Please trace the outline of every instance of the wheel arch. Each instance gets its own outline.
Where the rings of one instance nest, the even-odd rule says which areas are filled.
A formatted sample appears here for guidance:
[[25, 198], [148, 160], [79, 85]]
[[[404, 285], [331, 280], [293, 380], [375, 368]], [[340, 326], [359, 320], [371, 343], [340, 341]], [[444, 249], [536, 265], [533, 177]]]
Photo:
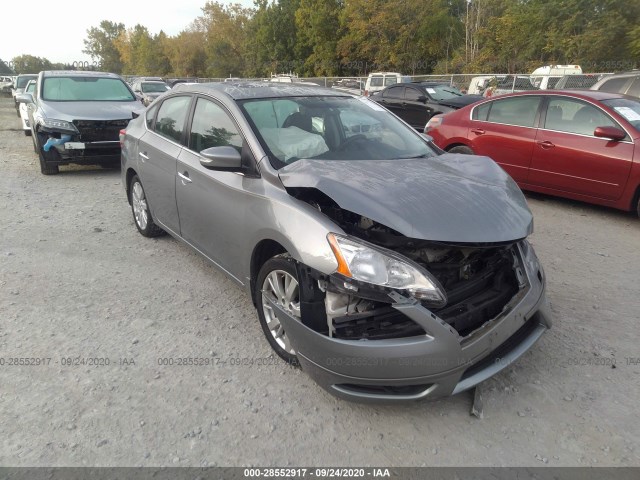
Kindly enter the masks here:
[[130, 192], [131, 182], [134, 176], [138, 175], [136, 171], [133, 168], [129, 167], [126, 172], [125, 180], [126, 182], [126, 188], [127, 198], [130, 205], [132, 201]]
[[251, 297], [254, 305], [256, 305], [255, 290], [255, 283], [259, 272], [263, 265], [272, 257], [284, 253], [291, 253], [278, 241], [271, 239], [264, 239], [257, 243], [252, 252], [250, 264], [250, 285]]

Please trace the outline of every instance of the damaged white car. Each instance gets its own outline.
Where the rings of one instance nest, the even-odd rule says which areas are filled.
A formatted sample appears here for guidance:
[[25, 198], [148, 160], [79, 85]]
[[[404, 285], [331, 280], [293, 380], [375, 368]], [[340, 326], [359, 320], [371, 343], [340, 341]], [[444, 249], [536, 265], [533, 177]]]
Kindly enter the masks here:
[[551, 325], [543, 270], [527, 238], [533, 228], [533, 219], [522, 193], [510, 177], [489, 158], [442, 153], [425, 138], [377, 104], [330, 89], [299, 85], [243, 83], [183, 85], [163, 97], [121, 132], [123, 181], [138, 231], [147, 237], [167, 232], [196, 249], [248, 291], [257, 309], [260, 324], [271, 347], [283, 359], [299, 365], [325, 389], [344, 398], [361, 401], [402, 401], [441, 397], [464, 391], [490, 377], [524, 354]]

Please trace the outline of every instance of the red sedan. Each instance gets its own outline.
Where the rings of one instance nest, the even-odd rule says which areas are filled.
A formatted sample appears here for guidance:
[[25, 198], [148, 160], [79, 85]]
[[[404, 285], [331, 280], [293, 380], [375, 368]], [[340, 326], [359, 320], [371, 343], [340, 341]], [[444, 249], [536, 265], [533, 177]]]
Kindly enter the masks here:
[[425, 133], [433, 137], [435, 144], [448, 152], [490, 156], [524, 189], [637, 212], [640, 216], [640, 99], [623, 95], [596, 91], [559, 91], [547, 90], [515, 93], [471, 105], [450, 113], [433, 117], [426, 126]]

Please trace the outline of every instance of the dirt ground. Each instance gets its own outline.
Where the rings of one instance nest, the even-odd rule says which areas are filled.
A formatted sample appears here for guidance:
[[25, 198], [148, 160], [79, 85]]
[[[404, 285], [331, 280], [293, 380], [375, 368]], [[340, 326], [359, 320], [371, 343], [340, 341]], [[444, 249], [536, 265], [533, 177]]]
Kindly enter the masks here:
[[[136, 231], [117, 170], [62, 166], [59, 176], [41, 176], [30, 138], [23, 135], [10, 98], [0, 98], [0, 364], [0, 436], [0, 465], [7, 466], [256, 466], [321, 465], [330, 466], [512, 465], [535, 466], [640, 466], [639, 417], [634, 414], [640, 392], [640, 352], [638, 329], [640, 313], [640, 221], [631, 214], [549, 197], [528, 195], [537, 228], [531, 239], [545, 268], [555, 325], [521, 360], [484, 384], [484, 420], [470, 416], [471, 396], [467, 393], [434, 402], [388, 406], [361, 405], [338, 400], [318, 387], [303, 372], [270, 360], [274, 365], [238, 365], [241, 358], [273, 359], [249, 298], [226, 277], [185, 246], [169, 237], [147, 240]], [[159, 365], [168, 357], [217, 357], [214, 366]], [[41, 358], [41, 365], [10, 365], [11, 358]], [[73, 358], [97, 359], [98, 365], [69, 365]]]

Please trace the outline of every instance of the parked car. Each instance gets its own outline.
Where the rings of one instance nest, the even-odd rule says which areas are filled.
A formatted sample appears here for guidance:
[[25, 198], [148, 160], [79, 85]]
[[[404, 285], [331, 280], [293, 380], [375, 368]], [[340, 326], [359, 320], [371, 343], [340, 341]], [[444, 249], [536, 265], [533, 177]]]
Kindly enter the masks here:
[[43, 71], [37, 76], [35, 94], [24, 93], [17, 96], [18, 102], [34, 104], [29, 110], [29, 121], [35, 150], [38, 154], [41, 171], [44, 175], [58, 174], [59, 166], [71, 163], [88, 164], [98, 164], [106, 167], [119, 164], [120, 155], [119, 131], [126, 126], [133, 117], [144, 110], [143, 105], [138, 101], [130, 88], [120, 76], [110, 73], [79, 71]]
[[537, 68], [531, 73], [530, 79], [532, 84], [537, 88], [542, 90], [549, 89], [558, 89], [557, 84], [562, 76], [573, 75], [582, 75], [582, 70], [580, 65], [549, 65]]
[[[32, 107], [33, 103], [26, 103], [22, 102], [24, 103], [19, 103], [19, 111], [21, 118], [22, 126], [25, 136], [31, 136], [31, 131], [28, 114], [28, 109]], [[25, 87], [24, 92], [33, 95], [35, 88], [36, 80], [30, 80]]]
[[546, 91], [511, 94], [470, 106], [448, 114], [432, 118], [425, 130], [440, 148], [450, 152], [484, 155], [493, 158], [523, 189], [555, 195], [640, 213], [640, 151], [637, 147], [640, 141], [640, 100], [624, 95], [593, 91]]
[[484, 99], [479, 95], [464, 95], [455, 87], [439, 82], [422, 81], [418, 82], [391, 85], [370, 98], [389, 110], [418, 130], [423, 131], [428, 120], [434, 115], [449, 112]]
[[10, 92], [13, 87], [13, 78], [10, 76], [0, 76], [0, 92], [2, 93], [6, 93]]
[[364, 96], [369, 96], [384, 89], [385, 87], [399, 83], [407, 82], [411, 82], [411, 77], [405, 76], [397, 72], [373, 72], [369, 74], [365, 84]]
[[133, 91], [137, 94], [144, 105], [147, 106], [151, 104], [157, 98], [171, 89], [172, 88], [163, 81], [142, 80], [138, 80], [132, 84]]
[[16, 111], [17, 116], [20, 116], [19, 108], [19, 104], [16, 98], [17, 95], [21, 94], [29, 81], [37, 79], [38, 75], [34, 74], [25, 74], [21, 75], [18, 75], [14, 83], [14, 86], [12, 90], [12, 95], [14, 100], [14, 104]]
[[594, 84], [598, 82], [602, 75], [592, 74], [582, 74], [578, 75], [566, 75], [560, 78], [557, 82], [554, 88], [557, 90], [568, 89], [590, 89]]
[[611, 93], [617, 93], [629, 95], [636, 97], [640, 97], [640, 70], [636, 70], [630, 72], [620, 73], [607, 76], [600, 80], [591, 87], [592, 90], [598, 90]]
[[488, 82], [483, 94], [484, 97], [489, 97], [507, 94], [508, 93], [512, 93], [516, 91], [523, 91], [538, 90], [538, 88], [532, 84], [530, 78], [526, 76], [516, 75], [518, 76], [509, 75], [504, 76], [496, 76]]
[[486, 158], [441, 154], [427, 139], [374, 102], [326, 88], [265, 82], [252, 83], [179, 85], [122, 130], [122, 178], [137, 230], [148, 238], [167, 232], [194, 248], [231, 277], [252, 296], [266, 340], [280, 357], [301, 367], [331, 393], [354, 400], [415, 400], [459, 393], [488, 378], [526, 352], [551, 324], [545, 296], [545, 277], [527, 237], [532, 231], [533, 219], [520, 189], [495, 163]]

